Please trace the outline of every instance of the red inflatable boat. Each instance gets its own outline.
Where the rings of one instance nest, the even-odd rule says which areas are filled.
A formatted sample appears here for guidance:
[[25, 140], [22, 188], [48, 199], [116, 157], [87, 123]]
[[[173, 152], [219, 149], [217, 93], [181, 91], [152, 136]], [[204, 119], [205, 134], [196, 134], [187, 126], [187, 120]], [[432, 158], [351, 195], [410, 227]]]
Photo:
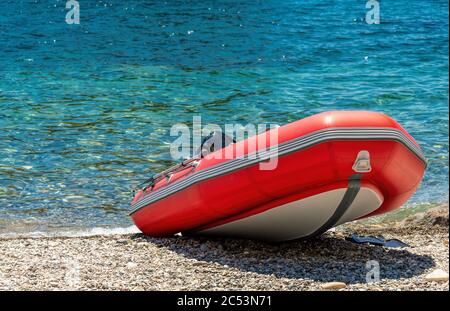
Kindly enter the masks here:
[[388, 212], [399, 207], [408, 200], [420, 183], [426, 167], [426, 161], [418, 144], [396, 121], [381, 113], [360, 111], [336, 111], [318, 114], [277, 128], [278, 140], [275, 146], [269, 142], [270, 147], [276, 147], [277, 164], [274, 170], [262, 170], [260, 164], [266, 162], [272, 149], [254, 145], [249, 142], [251, 138], [230, 144], [212, 154], [230, 152], [236, 156], [232, 159], [218, 159], [214, 157], [193, 158], [153, 177], [147, 186], [138, 192], [132, 202], [131, 217], [139, 229], [145, 234], [152, 236], [165, 236], [177, 233], [214, 236], [229, 236], [274, 241], [283, 241], [316, 236], [337, 225], [358, 219]]

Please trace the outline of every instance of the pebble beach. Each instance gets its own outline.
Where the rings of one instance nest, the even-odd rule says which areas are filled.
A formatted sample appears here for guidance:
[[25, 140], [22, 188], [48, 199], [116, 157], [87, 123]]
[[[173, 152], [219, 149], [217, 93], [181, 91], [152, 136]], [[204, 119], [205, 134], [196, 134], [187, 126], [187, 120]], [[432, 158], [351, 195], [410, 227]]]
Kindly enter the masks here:
[[[270, 244], [247, 240], [191, 238], [178, 236], [167, 238], [151, 238], [138, 234], [80, 237], [0, 238], [0, 290], [177, 290], [359, 290], [382, 291], [413, 290], [449, 290], [448, 275], [449, 260], [448, 237], [448, 204], [418, 215], [411, 216], [401, 222], [380, 224], [354, 223], [341, 226], [315, 239], [278, 244]], [[403, 248], [392, 248], [363, 244], [356, 244], [344, 239], [353, 233], [368, 235], [382, 235], [386, 238], [396, 238], [410, 245]], [[379, 278], [374, 280], [372, 270], [377, 266]]]
[[[9, 0], [0, 2], [0, 291], [198, 291], [448, 291], [449, 255], [449, 0], [281, 1], [237, 1]], [[321, 223], [317, 233], [348, 217], [398, 207], [396, 211], [336, 227], [313, 239], [275, 244], [240, 239], [175, 236], [154, 238], [142, 235], [137, 227], [155, 229], [130, 216], [133, 210], [157, 203], [162, 207], [141, 215], [160, 224], [162, 230], [194, 230], [223, 216], [231, 221], [249, 215], [271, 220], [268, 207], [287, 205], [288, 213], [276, 217], [294, 228]], [[358, 244], [348, 239], [355, 234], [401, 240], [406, 246], [394, 248], [378, 245]], [[233, 141], [238, 144], [206, 161], [185, 162]], [[308, 206], [307, 216], [292, 218], [290, 210], [301, 204]], [[159, 191], [138, 202], [135, 191], [142, 188]], [[251, 136], [279, 126], [284, 128], [255, 139]], [[245, 220], [229, 227], [248, 229]], [[155, 176], [180, 163], [179, 170]], [[264, 219], [264, 225], [251, 224], [257, 231], [269, 227]], [[218, 136], [207, 138], [211, 132], [221, 132], [231, 137]], [[183, 211], [183, 217], [165, 210], [166, 205], [175, 212]], [[256, 165], [267, 172], [256, 173]], [[359, 178], [361, 194], [355, 185]]]

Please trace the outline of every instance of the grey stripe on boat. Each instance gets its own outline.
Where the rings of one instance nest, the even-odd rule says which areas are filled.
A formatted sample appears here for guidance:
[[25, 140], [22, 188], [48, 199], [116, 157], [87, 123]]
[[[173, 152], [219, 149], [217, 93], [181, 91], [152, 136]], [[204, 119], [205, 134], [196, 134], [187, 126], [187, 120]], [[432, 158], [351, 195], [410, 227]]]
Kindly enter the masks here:
[[402, 131], [390, 128], [365, 128], [331, 128], [318, 131], [294, 139], [263, 151], [253, 153], [241, 158], [232, 159], [228, 161], [195, 173], [182, 180], [151, 193], [139, 201], [132, 205], [132, 209], [131, 214], [148, 205], [184, 189], [196, 183], [235, 171], [239, 169], [265, 161], [275, 156], [280, 157], [324, 142], [342, 140], [388, 140], [400, 142], [419, 158], [426, 166], [427, 163], [422, 152]]

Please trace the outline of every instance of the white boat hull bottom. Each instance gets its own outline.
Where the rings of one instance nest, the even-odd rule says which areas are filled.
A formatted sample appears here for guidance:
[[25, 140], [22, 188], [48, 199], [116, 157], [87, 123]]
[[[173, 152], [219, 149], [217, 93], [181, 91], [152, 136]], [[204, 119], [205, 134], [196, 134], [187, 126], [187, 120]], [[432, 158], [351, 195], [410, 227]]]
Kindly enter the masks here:
[[[276, 207], [270, 209], [261, 213], [197, 232], [198, 235], [244, 238], [249, 239], [254, 239], [275, 242], [287, 241], [309, 236], [318, 230], [332, 217], [346, 193], [347, 188], [341, 188], [322, 193]], [[383, 199], [378, 193], [371, 189], [366, 187], [361, 187], [353, 201], [344, 213], [334, 225], [335, 226], [357, 219], [374, 211], [381, 206]]]

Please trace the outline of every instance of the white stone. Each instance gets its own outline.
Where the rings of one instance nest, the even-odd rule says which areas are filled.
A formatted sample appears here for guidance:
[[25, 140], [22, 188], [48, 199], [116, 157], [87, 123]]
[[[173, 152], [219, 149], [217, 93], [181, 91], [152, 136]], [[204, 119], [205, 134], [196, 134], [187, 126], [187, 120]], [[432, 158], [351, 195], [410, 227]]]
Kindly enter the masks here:
[[127, 265], [126, 265], [128, 269], [133, 269], [137, 267], [137, 263], [132, 262], [128, 262]]
[[443, 282], [448, 281], [449, 277], [448, 273], [441, 269], [437, 269], [432, 272], [426, 275], [425, 278], [428, 281], [437, 281], [437, 282], [441, 281]]

